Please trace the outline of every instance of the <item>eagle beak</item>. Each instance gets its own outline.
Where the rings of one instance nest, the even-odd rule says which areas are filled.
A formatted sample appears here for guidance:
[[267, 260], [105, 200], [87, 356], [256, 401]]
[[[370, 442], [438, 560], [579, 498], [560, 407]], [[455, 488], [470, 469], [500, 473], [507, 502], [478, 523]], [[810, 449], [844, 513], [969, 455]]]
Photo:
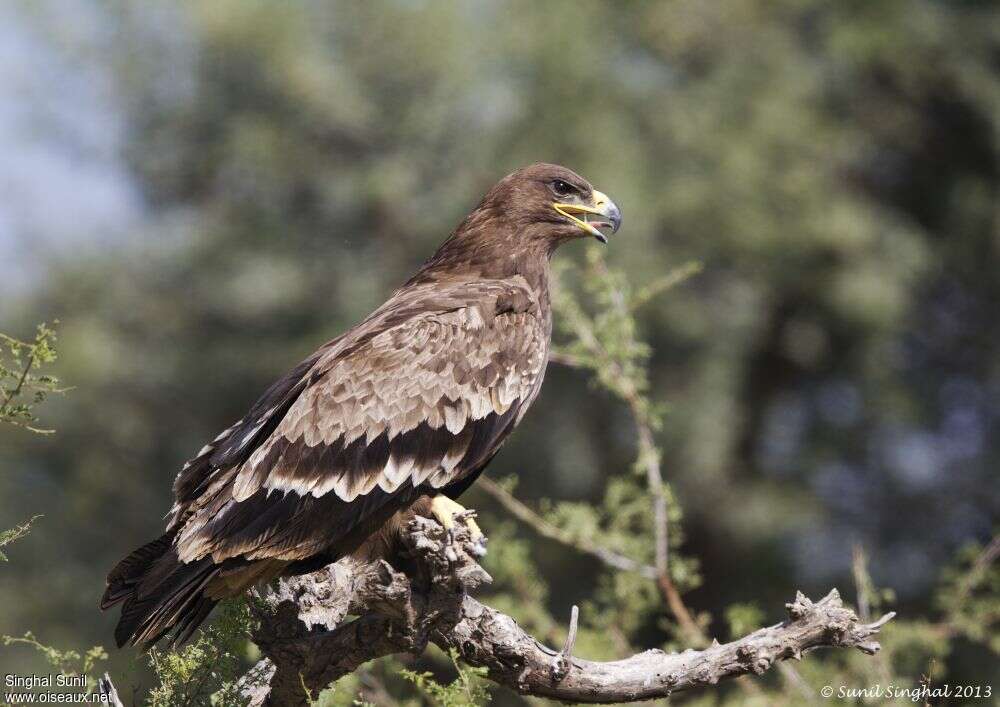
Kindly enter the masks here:
[[[622, 219], [621, 212], [617, 205], [605, 194], [595, 189], [592, 193], [592, 205], [572, 203], [554, 203], [553, 208], [561, 215], [567, 218], [583, 231], [604, 243], [608, 242], [608, 236], [599, 229], [603, 228], [608, 229], [613, 234], [619, 229]], [[599, 217], [596, 221], [589, 219], [591, 215]], [[579, 218], [573, 214], [581, 214], [583, 218]]]

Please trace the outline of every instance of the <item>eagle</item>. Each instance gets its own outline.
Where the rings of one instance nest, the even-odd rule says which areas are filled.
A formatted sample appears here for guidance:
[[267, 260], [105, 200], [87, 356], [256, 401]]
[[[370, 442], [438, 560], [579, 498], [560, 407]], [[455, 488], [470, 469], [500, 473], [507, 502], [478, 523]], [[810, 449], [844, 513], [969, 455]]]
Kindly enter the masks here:
[[[169, 633], [172, 646], [185, 642], [220, 600], [281, 576], [308, 573], [346, 556], [369, 558], [390, 557], [407, 522], [416, 514], [435, 518], [450, 528], [463, 508], [454, 500], [476, 480], [538, 396], [546, 368], [551, 341], [550, 258], [560, 244], [590, 236], [604, 243], [622, 224], [619, 206], [578, 174], [562, 166], [540, 163], [517, 170], [500, 180], [411, 278], [361, 323], [330, 341], [269, 387], [238, 422], [226, 429], [183, 466], [173, 485], [174, 500], [163, 535], [129, 554], [110, 571], [100, 608], [123, 604], [115, 634], [116, 644], [149, 647]], [[476, 538], [483, 538], [477, 527], [469, 525]]]

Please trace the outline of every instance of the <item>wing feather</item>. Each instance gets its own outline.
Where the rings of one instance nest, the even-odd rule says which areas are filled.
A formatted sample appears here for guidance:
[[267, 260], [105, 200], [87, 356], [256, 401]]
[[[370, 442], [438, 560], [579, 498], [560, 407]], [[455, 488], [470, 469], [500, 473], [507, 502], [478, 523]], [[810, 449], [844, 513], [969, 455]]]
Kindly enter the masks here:
[[548, 322], [525, 282], [519, 279], [455, 285], [443, 292], [429, 288], [423, 296], [411, 290], [395, 297], [353, 331], [327, 345], [297, 370], [298, 380], [287, 379], [242, 420], [193, 462], [209, 468], [201, 470], [201, 498], [186, 501], [184, 524], [177, 538], [181, 561], [190, 562], [211, 554], [216, 563], [232, 557], [296, 560], [315, 554], [390, 506], [411, 502], [425, 485], [438, 489], [460, 480], [491, 457], [539, 391], [547, 356]]

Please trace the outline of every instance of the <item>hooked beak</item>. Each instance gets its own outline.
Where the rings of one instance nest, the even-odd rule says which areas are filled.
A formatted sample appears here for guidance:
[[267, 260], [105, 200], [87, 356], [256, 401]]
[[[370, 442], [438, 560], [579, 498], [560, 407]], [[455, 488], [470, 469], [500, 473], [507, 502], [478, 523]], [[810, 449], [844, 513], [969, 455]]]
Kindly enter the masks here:
[[[561, 215], [567, 218], [583, 231], [604, 243], [608, 242], [608, 236], [600, 230], [602, 228], [609, 229], [612, 234], [619, 229], [622, 219], [621, 212], [617, 205], [605, 194], [595, 189], [592, 193], [592, 205], [572, 203], [554, 203], [553, 208]], [[591, 215], [599, 217], [595, 220], [590, 219]], [[581, 214], [583, 218], [579, 218], [573, 214]]]

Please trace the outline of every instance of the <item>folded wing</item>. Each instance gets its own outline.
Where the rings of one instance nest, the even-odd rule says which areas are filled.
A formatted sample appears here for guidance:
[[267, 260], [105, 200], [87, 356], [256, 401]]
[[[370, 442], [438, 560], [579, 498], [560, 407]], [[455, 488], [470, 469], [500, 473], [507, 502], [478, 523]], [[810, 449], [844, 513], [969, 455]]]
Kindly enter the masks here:
[[519, 279], [410, 290], [401, 302], [396, 297], [347, 335], [327, 345], [265, 395], [250, 414], [203, 451], [177, 480], [178, 498], [170, 525], [178, 530], [176, 545], [181, 562], [189, 563], [209, 557], [215, 565], [232, 558], [296, 561], [329, 550], [344, 538], [356, 537], [366, 523], [411, 502], [421, 492], [458, 483], [492, 456], [537, 393], [546, 364], [548, 332], [529, 288]]

